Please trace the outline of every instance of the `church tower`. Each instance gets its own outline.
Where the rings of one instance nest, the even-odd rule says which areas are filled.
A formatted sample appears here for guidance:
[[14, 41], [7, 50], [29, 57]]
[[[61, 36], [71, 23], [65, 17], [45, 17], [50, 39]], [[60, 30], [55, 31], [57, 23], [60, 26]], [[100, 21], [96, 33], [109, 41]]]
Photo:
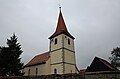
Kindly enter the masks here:
[[60, 11], [58, 19], [57, 27], [55, 32], [49, 37], [50, 41], [50, 49], [49, 47], [50, 55], [51, 60], [50, 58], [50, 64], [51, 74], [56, 74], [54, 73], [61, 74], [71, 73], [75, 73], [77, 72], [76, 69], [76, 65], [75, 54], [74, 43], [74, 39], [75, 39], [68, 31], [62, 15], [61, 8], [60, 6]]

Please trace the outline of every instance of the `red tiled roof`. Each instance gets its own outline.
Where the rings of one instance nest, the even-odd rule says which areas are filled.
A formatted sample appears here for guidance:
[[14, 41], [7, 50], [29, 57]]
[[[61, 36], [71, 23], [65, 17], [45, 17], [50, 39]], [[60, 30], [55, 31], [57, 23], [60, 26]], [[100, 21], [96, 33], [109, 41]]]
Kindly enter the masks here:
[[74, 39], [74, 38], [68, 31], [63, 18], [61, 10], [60, 11], [58, 21], [56, 30], [53, 35], [52, 35], [48, 38], [50, 39], [62, 33], [63, 33], [70, 37]]
[[81, 69], [80, 72], [85, 72], [87, 70], [85, 69]]
[[50, 57], [50, 53], [48, 52], [41, 54], [36, 56], [29, 62], [25, 65], [25, 67], [32, 66], [34, 65], [46, 63], [46, 62], [49, 58]]

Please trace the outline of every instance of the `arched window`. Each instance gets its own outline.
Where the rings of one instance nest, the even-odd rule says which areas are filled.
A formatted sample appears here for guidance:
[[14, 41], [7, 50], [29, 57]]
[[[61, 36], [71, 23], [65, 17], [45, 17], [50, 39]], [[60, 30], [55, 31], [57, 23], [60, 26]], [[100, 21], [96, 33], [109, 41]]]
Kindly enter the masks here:
[[55, 44], [57, 44], [57, 38], [55, 38]]
[[57, 69], [54, 69], [54, 74], [57, 74]]
[[28, 75], [30, 75], [30, 68], [28, 71]]
[[70, 46], [70, 39], [68, 37], [68, 43]]
[[36, 68], [36, 76], [38, 73], [38, 68]]

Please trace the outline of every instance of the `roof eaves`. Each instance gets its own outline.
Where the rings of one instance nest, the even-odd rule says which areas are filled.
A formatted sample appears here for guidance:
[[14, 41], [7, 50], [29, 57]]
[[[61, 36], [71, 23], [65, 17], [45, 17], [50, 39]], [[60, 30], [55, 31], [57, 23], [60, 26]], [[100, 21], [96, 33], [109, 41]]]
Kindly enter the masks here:
[[29, 67], [37, 65], [44, 64], [47, 62], [45, 61], [46, 62], [41, 62], [36, 64], [26, 65], [23, 67]]

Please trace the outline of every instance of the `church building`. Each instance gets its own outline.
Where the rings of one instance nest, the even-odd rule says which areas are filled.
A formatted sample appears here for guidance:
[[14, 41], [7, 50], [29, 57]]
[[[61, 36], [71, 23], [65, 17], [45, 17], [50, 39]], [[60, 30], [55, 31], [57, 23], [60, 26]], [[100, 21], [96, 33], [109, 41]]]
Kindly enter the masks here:
[[75, 56], [74, 39], [75, 39], [69, 32], [67, 28], [62, 14], [61, 7], [60, 8], [60, 9], [57, 25], [56, 31], [49, 37], [50, 42], [49, 47], [49, 51], [38, 55], [36, 56], [25, 65], [23, 71], [25, 76], [31, 75], [35, 76], [36, 75], [40, 75], [57, 74], [64, 74], [73, 73], [77, 73], [76, 61]]

